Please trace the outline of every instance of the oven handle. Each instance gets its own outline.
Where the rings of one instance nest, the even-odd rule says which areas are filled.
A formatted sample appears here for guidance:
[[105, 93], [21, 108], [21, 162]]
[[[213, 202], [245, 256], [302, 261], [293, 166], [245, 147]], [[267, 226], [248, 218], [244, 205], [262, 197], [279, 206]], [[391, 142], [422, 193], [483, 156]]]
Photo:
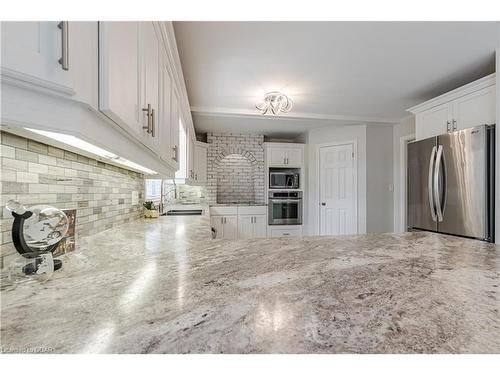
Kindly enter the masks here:
[[283, 199], [277, 198], [269, 199], [269, 201], [272, 203], [299, 203], [303, 200], [301, 199], [289, 199], [285, 198]]

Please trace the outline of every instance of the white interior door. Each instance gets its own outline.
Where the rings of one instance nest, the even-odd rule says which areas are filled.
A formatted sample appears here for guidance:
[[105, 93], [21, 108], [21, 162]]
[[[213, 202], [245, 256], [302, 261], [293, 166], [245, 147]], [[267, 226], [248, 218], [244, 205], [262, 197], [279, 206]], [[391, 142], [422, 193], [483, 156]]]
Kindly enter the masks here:
[[356, 210], [357, 204], [356, 168], [355, 166], [354, 143], [322, 147], [319, 152], [320, 174], [320, 235], [357, 234], [357, 214]]

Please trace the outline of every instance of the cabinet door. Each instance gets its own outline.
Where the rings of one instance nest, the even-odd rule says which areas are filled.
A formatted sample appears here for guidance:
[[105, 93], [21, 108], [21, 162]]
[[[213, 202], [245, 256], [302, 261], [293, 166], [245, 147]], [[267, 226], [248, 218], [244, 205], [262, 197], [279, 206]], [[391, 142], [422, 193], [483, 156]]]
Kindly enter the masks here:
[[238, 216], [234, 215], [235, 216], [224, 216], [224, 221], [223, 238], [226, 239], [237, 239], [238, 237]]
[[211, 222], [211, 227], [215, 229], [216, 233], [216, 239], [220, 239], [224, 238], [223, 227], [224, 229], [223, 221], [223, 217], [221, 216], [211, 216], [210, 220]]
[[448, 130], [447, 126], [452, 120], [452, 103], [447, 103], [433, 108], [421, 113], [416, 116], [416, 136], [417, 140], [428, 138], [446, 133]]
[[252, 215], [238, 215], [238, 238], [241, 239], [249, 239], [254, 238], [254, 225], [253, 220], [254, 216]]
[[99, 22], [99, 107], [102, 112], [121, 127], [137, 138], [142, 138], [143, 133], [142, 124], [142, 112], [140, 106], [139, 72], [140, 68], [139, 59], [139, 22]]
[[495, 86], [490, 86], [465, 96], [454, 101], [453, 106], [453, 118], [455, 121], [456, 130], [464, 129], [484, 124], [494, 124], [496, 116], [495, 97]]
[[[146, 143], [159, 153], [158, 117], [159, 91], [159, 42], [153, 22], [140, 22], [141, 73], [140, 79], [141, 85], [141, 107], [144, 109], [151, 105], [151, 111], [149, 120], [147, 111], [142, 111], [143, 135]], [[148, 131], [148, 125], [148, 121], [150, 121], [150, 127]]]
[[195, 180], [195, 148], [194, 133], [193, 135], [191, 131], [188, 131], [188, 162], [188, 172], [187, 176], [192, 179]]
[[267, 228], [266, 215], [257, 215], [255, 216], [254, 217], [254, 238], [265, 238], [267, 235]]
[[298, 168], [302, 167], [303, 163], [303, 150], [299, 148], [288, 148], [286, 154], [286, 165], [290, 167]]
[[272, 147], [268, 149], [268, 157], [269, 159], [268, 164], [274, 166], [285, 166], [286, 153], [286, 149], [284, 148], [276, 147]]
[[207, 178], [207, 148], [199, 145], [195, 145], [195, 180], [201, 183], [205, 183]]
[[160, 141], [160, 146], [159, 151], [161, 159], [165, 161], [171, 165], [173, 151], [172, 150], [172, 145], [171, 104], [172, 82], [165, 63], [165, 58], [163, 54], [161, 54], [160, 74], [159, 97], [158, 130]]
[[170, 146], [171, 150], [171, 160], [173, 165], [178, 172], [179, 168], [180, 148], [179, 140], [180, 138], [179, 106], [178, 95], [172, 83], [171, 102], [171, 129], [170, 127], [171, 135], [171, 142]]
[[[74, 74], [70, 58], [68, 70], [64, 70], [59, 60], [63, 53], [63, 30], [58, 27], [59, 21], [42, 21], [40, 22], [1, 22], [1, 56], [2, 76], [22, 82], [68, 95], [74, 95]], [[74, 41], [71, 32], [72, 23], [68, 23], [67, 33], [68, 41], [64, 48], [69, 48], [65, 51], [69, 52], [79, 46], [70, 42]]]

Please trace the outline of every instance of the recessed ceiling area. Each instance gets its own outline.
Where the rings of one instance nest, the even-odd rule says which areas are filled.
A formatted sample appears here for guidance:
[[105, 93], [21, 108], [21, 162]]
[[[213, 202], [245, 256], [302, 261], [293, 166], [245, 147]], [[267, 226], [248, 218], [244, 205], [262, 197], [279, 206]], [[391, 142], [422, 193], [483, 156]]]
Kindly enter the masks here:
[[[175, 34], [196, 129], [201, 132], [212, 131], [259, 133], [267, 135], [290, 134], [321, 126], [358, 123], [391, 123], [408, 116], [407, 108], [494, 72], [498, 25], [494, 22], [174, 22]], [[255, 106], [268, 91], [279, 91], [291, 97], [294, 103], [292, 111], [277, 118], [261, 115]]]

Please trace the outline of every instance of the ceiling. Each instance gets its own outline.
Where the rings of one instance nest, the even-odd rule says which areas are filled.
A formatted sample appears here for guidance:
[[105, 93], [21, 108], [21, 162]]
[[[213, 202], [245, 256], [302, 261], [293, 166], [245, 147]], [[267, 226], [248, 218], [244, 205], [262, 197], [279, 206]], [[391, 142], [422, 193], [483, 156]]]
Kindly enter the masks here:
[[[173, 22], [196, 131], [259, 133], [274, 136], [297, 134], [311, 128], [333, 124], [386, 123], [395, 122], [408, 115], [407, 108], [494, 72], [499, 24], [494, 22]], [[269, 91], [281, 91], [292, 98], [294, 106], [291, 112], [281, 118], [260, 115], [254, 106]]]

